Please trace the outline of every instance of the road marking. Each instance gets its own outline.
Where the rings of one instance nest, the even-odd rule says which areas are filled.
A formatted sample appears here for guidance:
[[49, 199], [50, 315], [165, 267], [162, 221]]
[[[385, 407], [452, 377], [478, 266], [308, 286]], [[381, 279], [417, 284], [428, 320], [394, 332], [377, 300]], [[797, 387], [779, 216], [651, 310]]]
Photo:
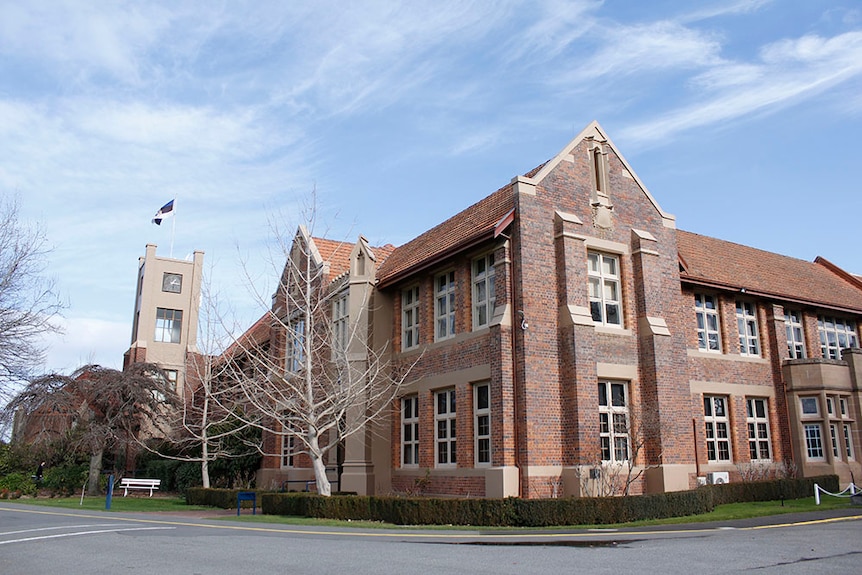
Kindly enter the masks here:
[[4, 532], [0, 532], [0, 537], [19, 534], [52, 530], [69, 529], [79, 529], [95, 527], [106, 527], [114, 525], [113, 523], [106, 523], [104, 524], [94, 524], [80, 525], [60, 526], [48, 527], [14, 531]]
[[0, 545], [52, 539], [88, 535], [107, 533], [114, 533], [132, 531], [170, 530], [176, 527], [141, 527], [137, 528], [131, 527], [122, 529], [118, 528], [90, 531], [82, 531], [70, 533], [58, 534], [16, 539], [14, 540], [0, 541]]
[[[425, 539], [530, 539], [589, 538], [608, 534], [592, 533], [587, 531], [573, 532], [538, 533], [534, 532], [504, 533], [484, 533], [468, 531], [460, 533], [438, 533], [431, 531], [416, 533], [400, 531], [396, 533], [388, 532], [334, 531], [270, 527], [256, 527], [232, 525], [220, 525], [182, 521], [115, 517], [115, 521], [204, 528], [216, 530], [227, 530], [283, 534], [374, 538]], [[616, 531], [614, 535], [637, 537], [713, 533], [721, 532], [723, 527], [717, 527], [644, 531]], [[862, 519], [862, 515], [848, 516], [769, 525], [746, 527], [736, 527], [734, 531], [744, 531], [814, 525], [858, 520]], [[84, 518], [105, 519], [101, 516], [25, 509], [14, 509], [10, 507], [0, 507], [0, 511], [8, 510], [13, 512]]]

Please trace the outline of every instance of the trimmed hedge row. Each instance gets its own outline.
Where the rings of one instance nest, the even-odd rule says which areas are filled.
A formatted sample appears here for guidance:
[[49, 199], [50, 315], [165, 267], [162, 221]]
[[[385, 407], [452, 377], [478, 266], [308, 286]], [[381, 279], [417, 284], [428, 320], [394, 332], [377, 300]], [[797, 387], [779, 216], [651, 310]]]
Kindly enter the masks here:
[[[189, 505], [195, 505], [215, 507], [225, 509], [236, 508], [237, 502], [237, 496], [239, 492], [255, 491], [252, 490], [213, 488], [194, 487], [186, 489], [186, 503]], [[251, 501], [243, 501], [241, 506], [251, 508]], [[260, 500], [261, 492], [256, 490], [258, 503]]]
[[[533, 527], [606, 524], [692, 515], [710, 512], [717, 504], [802, 498], [812, 496], [814, 482], [831, 491], [838, 491], [838, 477], [832, 475], [812, 478], [706, 486], [690, 491], [623, 497], [545, 499], [462, 499], [344, 496], [323, 497], [306, 493], [260, 493], [263, 514], [302, 516], [333, 519], [381, 521], [399, 525], [456, 525]], [[232, 506], [236, 501], [236, 490], [206, 490], [232, 493]]]

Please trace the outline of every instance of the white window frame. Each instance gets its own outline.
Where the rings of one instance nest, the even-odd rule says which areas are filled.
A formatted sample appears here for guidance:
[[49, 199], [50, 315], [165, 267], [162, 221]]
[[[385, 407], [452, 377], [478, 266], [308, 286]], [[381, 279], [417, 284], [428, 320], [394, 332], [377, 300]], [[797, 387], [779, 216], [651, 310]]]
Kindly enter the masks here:
[[336, 296], [332, 304], [332, 338], [333, 352], [343, 354], [347, 351], [349, 340], [349, 293], [345, 291]]
[[157, 308], [156, 313], [156, 323], [154, 341], [162, 343], [181, 343], [182, 337], [182, 330], [183, 310], [172, 309], [168, 308]]
[[818, 422], [809, 422], [803, 424], [803, 433], [806, 449], [806, 458], [810, 461], [825, 461], [825, 451], [823, 446], [822, 431], [822, 423]]
[[621, 464], [631, 460], [631, 449], [629, 399], [628, 383], [623, 381], [602, 380], [598, 382], [600, 452], [602, 463], [609, 464]]
[[291, 434], [289, 435], [281, 435], [282, 447], [281, 468], [293, 468], [295, 465], [295, 436]]
[[785, 310], [785, 323], [787, 343], [787, 349], [788, 357], [794, 359], [806, 358], [806, 352], [801, 312], [797, 310]]
[[305, 318], [299, 318], [290, 321], [287, 326], [286, 335], [285, 369], [291, 373], [296, 373], [300, 371], [304, 368], [305, 352]]
[[771, 435], [770, 431], [769, 418], [768, 402], [767, 398], [746, 398], [747, 421], [749, 450], [749, 454], [751, 461], [772, 461]]
[[841, 460], [839, 440], [838, 429], [838, 423], [830, 423], [829, 426], [831, 443], [832, 445], [832, 453], [835, 460]]
[[740, 355], [751, 356], [760, 356], [760, 350], [759, 333], [757, 317], [757, 307], [753, 302], [741, 300], [736, 300], [736, 313], [739, 343], [739, 351]]
[[454, 337], [455, 333], [456, 299], [456, 294], [455, 271], [449, 271], [435, 276], [435, 341], [441, 341]]
[[419, 418], [418, 395], [413, 395], [402, 398], [401, 403], [401, 421], [402, 425], [401, 442], [401, 466], [407, 468], [414, 468], [419, 466]]
[[729, 416], [730, 400], [729, 396], [720, 396], [704, 395], [704, 411], [705, 431], [707, 450], [707, 458], [710, 463], [732, 463], [733, 455], [731, 435], [731, 424]]
[[472, 265], [472, 298], [473, 320], [473, 330], [488, 326], [493, 316], [495, 301], [495, 268], [494, 253], [491, 252], [473, 260]]
[[799, 396], [800, 406], [800, 411], [801, 417], [805, 418], [820, 417], [820, 402], [818, 396]]
[[489, 383], [474, 384], [474, 465], [477, 467], [490, 466], [492, 461], [491, 426], [491, 408], [490, 387]]
[[406, 350], [416, 348], [419, 344], [419, 337], [420, 333], [419, 316], [420, 305], [419, 296], [419, 286], [414, 286], [402, 291], [402, 349]]
[[841, 349], [852, 347], [858, 347], [858, 338], [856, 332], [856, 325], [854, 321], [830, 316], [818, 315], [818, 332], [820, 337], [822, 358], [831, 359], [841, 359]]
[[697, 322], [698, 348], [703, 351], [713, 353], [722, 353], [721, 345], [720, 318], [718, 308], [718, 300], [717, 296], [709, 294], [695, 293], [695, 310]]
[[435, 404], [435, 467], [457, 467], [457, 431], [456, 390], [453, 388], [439, 391], [434, 394]]
[[[594, 251], [587, 251], [588, 286], [589, 300], [592, 318], [596, 325], [618, 328], [623, 328], [622, 283], [621, 278], [620, 257], [616, 254]], [[617, 322], [610, 318], [609, 310], [615, 310]], [[610, 268], [605, 266], [611, 262]]]
[[849, 461], [855, 460], [855, 456], [854, 451], [852, 437], [852, 424], [848, 422], [844, 422], [842, 425], [842, 429], [844, 436], [844, 446], [847, 459]]

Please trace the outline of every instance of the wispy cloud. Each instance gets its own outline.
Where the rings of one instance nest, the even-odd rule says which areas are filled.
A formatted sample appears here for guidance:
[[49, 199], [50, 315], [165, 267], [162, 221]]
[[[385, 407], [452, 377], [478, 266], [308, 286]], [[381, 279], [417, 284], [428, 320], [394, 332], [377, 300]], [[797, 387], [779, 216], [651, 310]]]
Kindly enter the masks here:
[[722, 64], [695, 77], [692, 83], [696, 89], [690, 104], [669, 112], [656, 119], [630, 126], [622, 131], [622, 136], [632, 141], [654, 140], [659, 134], [665, 139], [683, 131], [718, 124], [754, 113], [773, 112], [804, 99], [816, 96], [829, 88], [853, 78], [862, 76], [862, 32], [850, 32], [831, 38], [810, 35], [795, 39], [787, 39], [767, 45], [761, 50], [759, 61], [751, 64]]

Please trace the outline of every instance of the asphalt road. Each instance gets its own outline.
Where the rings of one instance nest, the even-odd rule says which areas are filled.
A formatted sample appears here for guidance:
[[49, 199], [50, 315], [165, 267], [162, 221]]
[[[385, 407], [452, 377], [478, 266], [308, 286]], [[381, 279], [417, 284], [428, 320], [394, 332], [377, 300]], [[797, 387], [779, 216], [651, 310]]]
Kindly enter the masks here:
[[723, 573], [790, 574], [862, 574], [862, 512], [859, 508], [740, 522], [626, 530], [510, 532], [342, 529], [239, 522], [198, 515], [133, 514], [54, 509], [0, 501], [0, 575], [78, 574], [107, 575], [134, 573], [166, 575], [277, 574], [375, 575], [425, 573], [517, 574], [534, 573], [625, 573], [714, 574]]

